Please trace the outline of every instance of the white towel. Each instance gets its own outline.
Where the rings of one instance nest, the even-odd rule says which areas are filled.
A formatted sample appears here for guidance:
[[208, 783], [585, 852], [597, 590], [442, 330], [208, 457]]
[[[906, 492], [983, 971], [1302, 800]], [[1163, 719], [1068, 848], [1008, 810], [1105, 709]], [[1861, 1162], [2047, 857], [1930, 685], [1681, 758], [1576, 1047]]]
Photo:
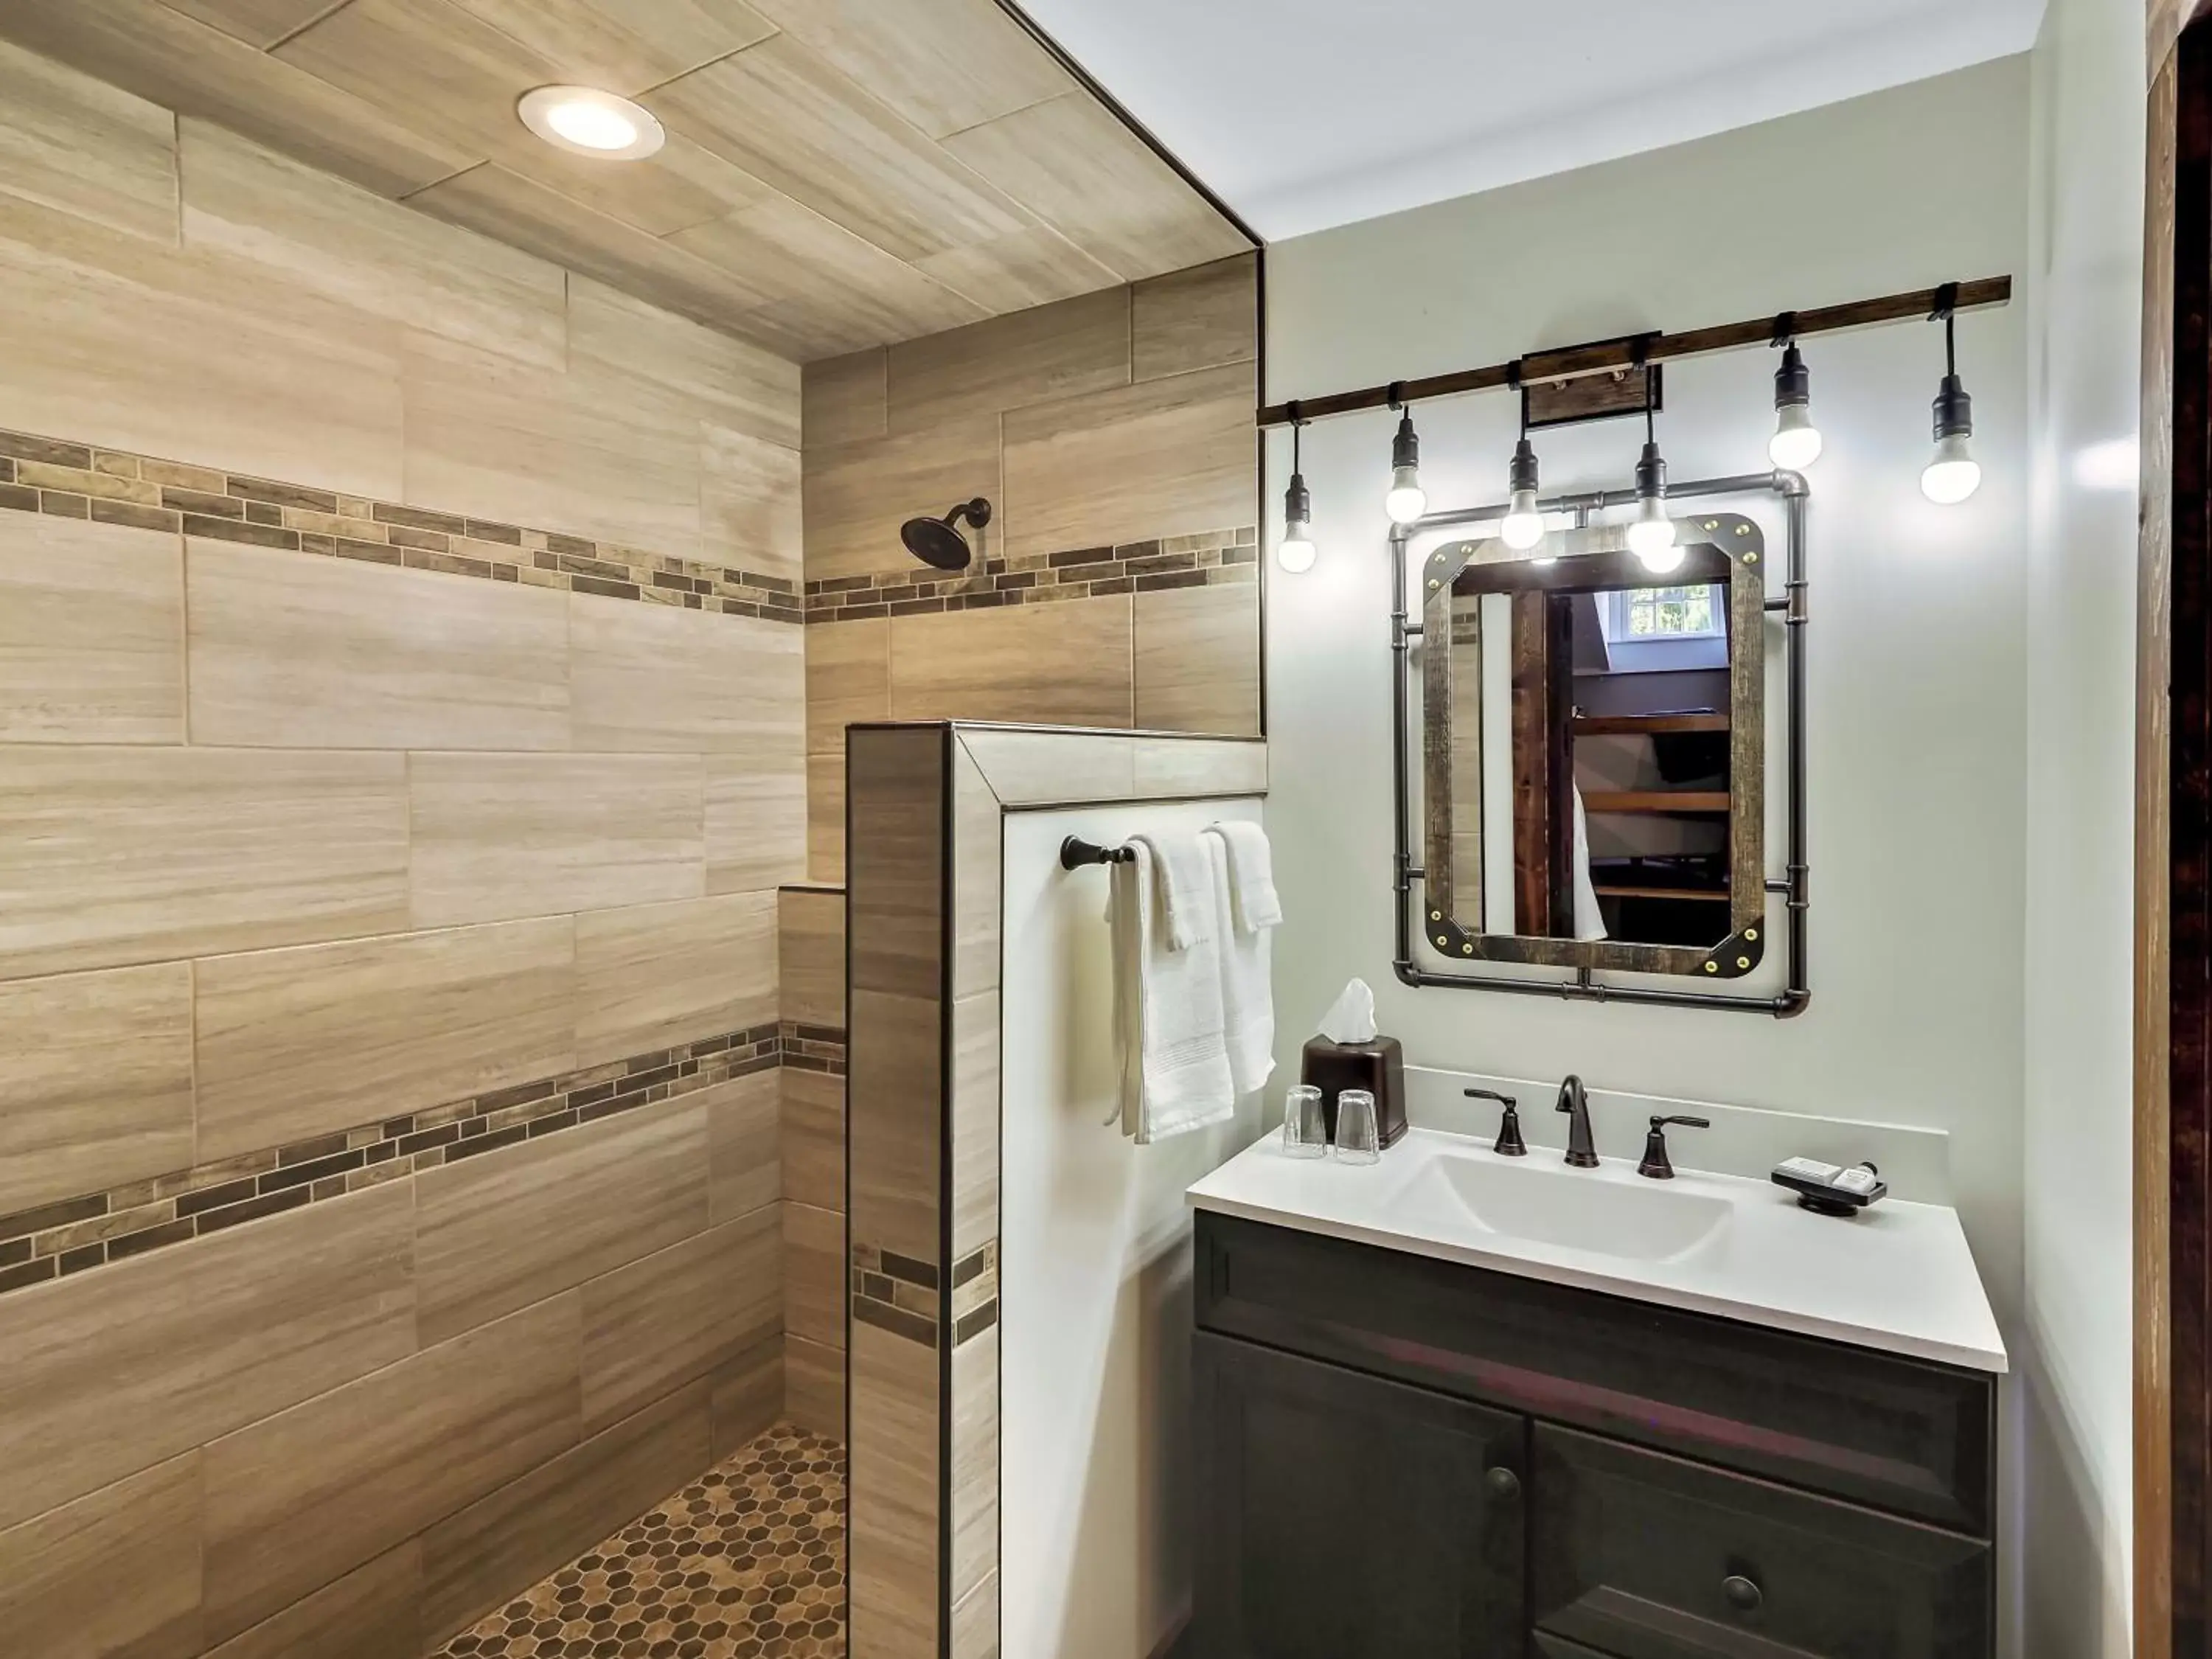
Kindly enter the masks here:
[[1209, 827], [1225, 845], [1231, 912], [1237, 931], [1247, 935], [1279, 925], [1285, 918], [1272, 874], [1272, 849], [1264, 829], [1255, 822], [1237, 821], [1218, 823]]
[[1609, 936], [1592, 878], [1587, 820], [1583, 800], [1577, 784], [1572, 789], [1572, 879], [1574, 938], [1584, 942], [1605, 940]]
[[1237, 928], [1231, 921], [1235, 842], [1223, 831], [1232, 827], [1256, 829], [1257, 825], [1216, 825], [1202, 838], [1208, 851], [1217, 888], [1217, 949], [1219, 955], [1226, 1048], [1235, 1091], [1240, 1097], [1260, 1091], [1273, 1073], [1275, 1028], [1271, 983], [1272, 927]]
[[1185, 951], [1210, 937], [1214, 922], [1206, 856], [1195, 834], [1133, 836], [1130, 842], [1150, 852], [1159, 892], [1159, 913], [1164, 922], [1164, 939], [1168, 950]]
[[[1148, 838], [1133, 839], [1133, 860], [1111, 866], [1108, 917], [1111, 924], [1115, 1036], [1120, 1061], [1119, 1119], [1125, 1132], [1142, 1145], [1226, 1120], [1235, 1115], [1236, 1091], [1226, 1047], [1218, 951], [1210, 937], [1181, 951], [1168, 948], [1161, 890]], [[1211, 902], [1210, 880], [1193, 896]]]

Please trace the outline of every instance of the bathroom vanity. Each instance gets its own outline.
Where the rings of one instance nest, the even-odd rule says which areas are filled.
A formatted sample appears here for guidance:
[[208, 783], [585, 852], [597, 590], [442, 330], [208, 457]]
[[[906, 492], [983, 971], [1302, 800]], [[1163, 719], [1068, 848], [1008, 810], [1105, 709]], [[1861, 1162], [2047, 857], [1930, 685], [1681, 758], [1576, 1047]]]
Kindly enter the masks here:
[[1373, 1170], [1297, 1162], [1263, 1142], [1195, 1187], [1198, 1583], [1188, 1653], [1197, 1659], [1504, 1659], [1978, 1658], [1993, 1651], [1996, 1378], [2006, 1358], [1954, 1214], [1939, 1206], [1889, 1202], [1851, 1221], [1815, 1218], [1763, 1182], [1686, 1173], [1676, 1182], [1641, 1182], [1630, 1164], [1567, 1171], [1547, 1152], [1510, 1161], [1469, 1140], [1419, 1129]]

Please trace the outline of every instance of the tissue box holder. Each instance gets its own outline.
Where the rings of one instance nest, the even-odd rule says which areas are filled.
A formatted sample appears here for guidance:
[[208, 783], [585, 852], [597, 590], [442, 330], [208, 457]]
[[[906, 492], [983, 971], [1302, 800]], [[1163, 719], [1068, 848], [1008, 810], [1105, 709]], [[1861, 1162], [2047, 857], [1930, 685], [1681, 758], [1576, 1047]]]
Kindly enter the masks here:
[[1407, 1132], [1404, 1067], [1401, 1046], [1397, 1039], [1383, 1036], [1363, 1043], [1342, 1044], [1318, 1036], [1304, 1045], [1300, 1081], [1322, 1089], [1324, 1118], [1333, 1143], [1335, 1134], [1337, 1097], [1343, 1090], [1366, 1090], [1375, 1097], [1380, 1144], [1386, 1148], [1395, 1145]]

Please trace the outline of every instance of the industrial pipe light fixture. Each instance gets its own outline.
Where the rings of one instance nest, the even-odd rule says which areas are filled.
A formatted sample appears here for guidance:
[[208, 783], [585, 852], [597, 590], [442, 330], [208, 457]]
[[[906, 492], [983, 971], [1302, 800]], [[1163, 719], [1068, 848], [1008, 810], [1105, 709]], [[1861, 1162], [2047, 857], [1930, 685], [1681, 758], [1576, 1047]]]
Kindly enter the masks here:
[[1981, 467], [1970, 451], [1972, 431], [1972, 400], [1957, 373], [1955, 345], [1956, 284], [1948, 284], [1938, 292], [1936, 308], [1930, 319], [1942, 322], [1945, 331], [1947, 372], [1933, 404], [1934, 457], [1922, 476], [1923, 492], [1930, 501], [1945, 506], [1961, 504], [1976, 492], [1981, 481]]
[[[1662, 362], [1765, 345], [1783, 353], [1773, 377], [1776, 422], [1767, 449], [1777, 476], [1800, 473], [1820, 458], [1825, 441], [1811, 410], [1809, 371], [1798, 342], [1808, 336], [1909, 320], [1939, 320], [1945, 327], [1946, 370], [1933, 406], [1935, 452], [1921, 477], [1923, 494], [1937, 505], [1957, 505], [1976, 494], [1983, 471], [1972, 452], [1972, 404], [1957, 369], [1955, 313], [2011, 302], [2014, 279], [2002, 275], [1669, 334], [1653, 332], [1555, 348], [1504, 362], [1261, 406], [1256, 414], [1261, 428], [1285, 425], [1293, 428], [1293, 471], [1285, 499], [1285, 526], [1276, 556], [1285, 571], [1309, 571], [1318, 557], [1311, 533], [1311, 502], [1299, 459], [1300, 431], [1309, 421], [1388, 407], [1401, 415], [1393, 449], [1393, 477], [1386, 503], [1398, 541], [1431, 514], [1419, 475], [1419, 440], [1409, 411], [1413, 402], [1510, 388], [1522, 396], [1522, 427], [1509, 472], [1509, 502], [1495, 532], [1501, 544], [1539, 565], [1553, 562], [1535, 555], [1547, 528], [1540, 507], [1538, 461], [1528, 435], [1531, 428], [1633, 414], [1636, 394], [1625, 385], [1628, 373], [1640, 373], [1647, 438], [1636, 469], [1636, 514], [1625, 530], [1628, 549], [1651, 574], [1663, 576], [1680, 568], [1686, 557], [1667, 507], [1667, 465], [1656, 440], [1655, 370]], [[1571, 390], [1601, 375], [1611, 375], [1612, 387]], [[1527, 387], [1544, 388], [1534, 413]]]
[[1523, 429], [1509, 468], [1509, 511], [1500, 527], [1501, 538], [1509, 549], [1525, 552], [1537, 546], [1545, 534], [1545, 525], [1537, 504], [1540, 484], [1539, 460]]
[[1426, 512], [1427, 499], [1419, 477], [1419, 441], [1411, 418], [1410, 409], [1394, 400], [1393, 407], [1401, 409], [1401, 419], [1393, 442], [1391, 484], [1385, 501], [1386, 510], [1393, 523], [1402, 526], [1417, 523]]
[[1285, 495], [1285, 532], [1277, 550], [1278, 562], [1284, 570], [1297, 574], [1311, 570], [1316, 560], [1316, 550], [1310, 535], [1311, 499], [1301, 471], [1300, 441], [1304, 421], [1293, 416], [1293, 473]]
[[[1546, 528], [1538, 505], [1540, 471], [1538, 459], [1528, 439], [1528, 403], [1525, 395], [1522, 398], [1520, 436], [1509, 468], [1509, 511], [1500, 526], [1500, 538], [1510, 550], [1526, 553], [1541, 541]], [[1511, 377], [1518, 390], [1520, 374], [1516, 364]]]
[[1774, 376], [1777, 428], [1769, 446], [1770, 458], [1778, 470], [1801, 472], [1818, 460], [1823, 448], [1823, 436], [1810, 415], [1809, 374], [1790, 327], [1794, 319], [1785, 317], [1778, 325], [1777, 343], [1784, 348], [1783, 360]]
[[1679, 544], [1678, 529], [1666, 511], [1667, 468], [1656, 439], [1656, 424], [1650, 381], [1647, 373], [1644, 404], [1648, 437], [1635, 471], [1639, 507], [1626, 532], [1630, 550], [1650, 573], [1663, 575], [1680, 567], [1686, 553]]

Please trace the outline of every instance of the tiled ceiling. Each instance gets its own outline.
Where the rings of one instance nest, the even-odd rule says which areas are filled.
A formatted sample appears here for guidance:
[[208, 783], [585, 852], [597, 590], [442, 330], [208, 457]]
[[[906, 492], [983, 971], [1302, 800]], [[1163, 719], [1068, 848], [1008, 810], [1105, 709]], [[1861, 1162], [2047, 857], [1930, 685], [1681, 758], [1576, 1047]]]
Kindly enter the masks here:
[[[1251, 243], [991, 0], [0, 0], [0, 34], [182, 112], [210, 119], [384, 195], [498, 238], [802, 362], [918, 336], [1243, 252]], [[524, 91], [556, 82], [593, 85], [640, 99], [668, 128], [667, 147], [648, 161], [617, 163], [565, 154], [531, 137], [514, 112]]]

